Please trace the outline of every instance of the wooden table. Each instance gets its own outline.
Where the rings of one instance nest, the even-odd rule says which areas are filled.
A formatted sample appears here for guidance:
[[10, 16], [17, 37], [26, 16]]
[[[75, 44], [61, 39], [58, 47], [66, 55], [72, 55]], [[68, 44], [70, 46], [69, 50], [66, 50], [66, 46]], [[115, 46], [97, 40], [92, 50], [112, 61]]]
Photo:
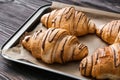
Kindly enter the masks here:
[[[8, 2], [3, 2], [0, 0], [0, 47], [2, 47], [2, 46], [13, 33], [26, 21], [28, 17], [30, 17], [35, 10], [36, 10], [41, 6], [47, 4], [49, 4], [49, 2], [41, 0], [12, 0], [8, 0]], [[69, 80], [71, 79], [63, 76], [58, 75], [48, 72], [38, 69], [31, 67], [30, 67], [20, 64], [9, 61], [5, 59], [0, 55], [0, 80], [54, 80], [59, 79], [57, 80], [62, 80], [66, 79]], [[3, 0], [5, 1], [7, 0]]]

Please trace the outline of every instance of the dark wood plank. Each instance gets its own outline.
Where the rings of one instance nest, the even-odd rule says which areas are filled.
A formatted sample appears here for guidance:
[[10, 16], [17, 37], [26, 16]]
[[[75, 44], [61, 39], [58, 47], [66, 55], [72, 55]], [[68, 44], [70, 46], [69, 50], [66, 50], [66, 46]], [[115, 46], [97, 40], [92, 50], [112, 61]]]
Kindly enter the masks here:
[[36, 10], [41, 6], [45, 4], [45, 2], [41, 0], [42, 1], [37, 0], [31, 1], [33, 0], [15, 0], [14, 2], [10, 3], [5, 3], [1, 4], [0, 2], [0, 23], [6, 24], [7, 25], [11, 27], [17, 28], [21, 26], [28, 17], [33, 13], [34, 13], [35, 9]]
[[12, 0], [12, 2], [4, 3], [0, 3], [0, 38], [1, 36], [0, 40], [0, 44], [1, 42], [0, 47], [1, 47], [8, 38], [22, 25], [28, 18], [29, 17], [41, 6], [49, 3], [46, 2], [41, 0], [33, 0], [35, 1], [31, 0]]

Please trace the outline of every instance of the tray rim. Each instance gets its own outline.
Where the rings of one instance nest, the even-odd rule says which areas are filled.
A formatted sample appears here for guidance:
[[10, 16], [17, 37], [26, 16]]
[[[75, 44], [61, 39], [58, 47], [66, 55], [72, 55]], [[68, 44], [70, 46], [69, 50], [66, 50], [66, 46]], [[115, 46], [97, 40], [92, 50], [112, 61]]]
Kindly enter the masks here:
[[[74, 79], [79, 79], [79, 80], [83, 78], [70, 74], [60, 71], [48, 68], [44, 67], [34, 64], [24, 61], [16, 59], [12, 59], [12, 58], [5, 55], [4, 54], [4, 53], [1, 54], [3, 57], [4, 58], [7, 60], [19, 63], [25, 65], [39, 69], [46, 71], [52, 72], [59, 75], [68, 77]], [[89, 79], [85, 79], [83, 80], [87, 80]]]

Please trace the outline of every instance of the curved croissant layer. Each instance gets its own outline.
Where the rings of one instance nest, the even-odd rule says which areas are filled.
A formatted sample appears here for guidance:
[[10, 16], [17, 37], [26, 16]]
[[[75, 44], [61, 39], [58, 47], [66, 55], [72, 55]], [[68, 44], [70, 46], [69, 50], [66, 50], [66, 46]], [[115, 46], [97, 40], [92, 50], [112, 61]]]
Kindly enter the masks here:
[[42, 61], [43, 61], [50, 64], [55, 63], [63, 63], [71, 61], [81, 60], [82, 59], [86, 56], [87, 56], [88, 52], [88, 50], [87, 46], [83, 45], [84, 44], [79, 43], [78, 39], [74, 36], [70, 36], [68, 32], [64, 29], [49, 28], [48, 30], [44, 32], [40, 31], [35, 32], [34, 34], [30, 36], [26, 36], [22, 42], [22, 44], [27, 50], [31, 51], [32, 55], [37, 58], [42, 59]]
[[[96, 34], [100, 37], [106, 42], [109, 44], [114, 44], [112, 43], [119, 41], [119, 37], [118, 34], [120, 31], [120, 20], [115, 20], [113, 21], [112, 21], [106, 24], [101, 28], [99, 28], [96, 30]], [[116, 37], [118, 39], [116, 41], [115, 41]], [[117, 37], [118, 35], [118, 38]]]
[[81, 74], [85, 76], [89, 76], [89, 77], [91, 76], [98, 79], [110, 78], [115, 79], [120, 79], [120, 44], [118, 43], [114, 43], [116, 44], [113, 44], [107, 47], [101, 49], [100, 47], [98, 50], [96, 50], [94, 54], [83, 59], [80, 64], [80, 70]]
[[54, 10], [46, 14], [45, 14], [41, 17], [41, 21], [45, 26], [46, 27], [48, 28], [53, 27], [62, 28], [67, 30], [71, 33], [70, 34], [77, 36], [81, 36], [89, 33], [95, 33], [95, 24], [91, 22], [91, 20], [87, 18], [87, 17], [83, 12], [77, 11], [76, 11], [74, 7], [66, 7], [58, 10]]

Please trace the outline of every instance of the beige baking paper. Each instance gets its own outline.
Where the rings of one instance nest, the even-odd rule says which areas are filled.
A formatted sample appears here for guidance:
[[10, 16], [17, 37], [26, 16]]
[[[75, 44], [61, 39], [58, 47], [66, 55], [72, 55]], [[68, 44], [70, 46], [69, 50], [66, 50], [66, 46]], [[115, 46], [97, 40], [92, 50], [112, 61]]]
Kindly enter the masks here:
[[90, 13], [94, 14], [107, 16], [112, 17], [116, 17], [120, 18], [120, 14], [118, 13], [113, 13], [105, 11], [95, 9], [91, 8], [84, 7], [73, 5], [62, 3], [54, 1], [52, 2], [52, 6], [50, 7], [55, 8], [61, 8], [65, 7], [74, 6], [76, 9], [77, 10], [84, 12]]
[[[64, 64], [51, 64], [53, 65], [46, 64], [43, 62], [39, 60], [39, 61], [37, 60], [33, 57], [32, 57], [30, 53], [22, 47], [21, 46], [17, 46], [15, 47], [10, 49], [5, 51], [6, 52], [3, 52], [5, 56], [9, 57], [16, 60], [20, 60], [24, 59], [33, 63], [36, 65], [39, 65], [37, 66], [48, 68], [50, 70], [54, 70], [60, 72], [62, 72], [69, 75], [72, 75], [78, 78], [83, 79], [88, 79], [82, 76], [81, 75], [79, 71], [79, 65], [80, 61], [76, 62], [71, 62]], [[89, 50], [89, 55], [93, 53], [96, 49], [101, 48], [105, 46], [109, 46], [108, 45], [95, 35], [89, 34], [91, 35], [87, 35], [82, 37], [78, 37], [81, 43], [83, 43], [88, 46]], [[113, 20], [117, 19], [117, 18], [105, 16], [96, 14], [86, 13], [87, 16], [92, 19], [92, 21], [97, 25], [95, 26], [100, 27], [110, 21]], [[44, 28], [43, 27], [40, 23], [40, 25], [38, 25], [37, 30], [40, 28]]]

